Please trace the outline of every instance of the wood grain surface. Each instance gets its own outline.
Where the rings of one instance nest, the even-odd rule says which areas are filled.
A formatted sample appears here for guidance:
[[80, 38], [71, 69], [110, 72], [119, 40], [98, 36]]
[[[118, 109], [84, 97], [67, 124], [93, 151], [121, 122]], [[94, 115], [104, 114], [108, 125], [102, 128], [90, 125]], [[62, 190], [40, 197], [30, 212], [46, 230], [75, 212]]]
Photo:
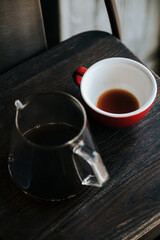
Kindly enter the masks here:
[[[111, 57], [125, 57], [138, 60], [129, 50], [114, 37], [106, 33], [93, 31], [81, 34], [61, 43], [56, 47], [47, 51], [40, 55], [31, 59], [0, 76], [0, 186], [0, 240], [45, 240], [43, 239], [52, 240], [108, 240], [153, 239], [160, 234], [160, 123], [160, 96], [158, 91], [157, 97], [153, 106], [145, 118], [137, 124], [131, 127], [124, 129], [112, 129], [103, 126], [98, 123], [87, 114], [93, 135], [98, 146], [103, 160], [107, 168], [111, 178], [103, 188], [90, 188], [82, 194], [70, 200], [57, 203], [45, 203], [36, 201], [30, 198], [19, 190], [10, 179], [7, 167], [7, 159], [10, 137], [15, 115], [14, 101], [18, 98], [24, 97], [37, 92], [45, 92], [55, 90], [61, 90], [69, 93], [73, 95], [83, 102], [80, 95], [79, 88], [73, 83], [72, 74], [75, 69], [80, 66], [88, 67], [100, 59]], [[160, 83], [160, 79], [156, 76], [157, 83], [159, 89]]]

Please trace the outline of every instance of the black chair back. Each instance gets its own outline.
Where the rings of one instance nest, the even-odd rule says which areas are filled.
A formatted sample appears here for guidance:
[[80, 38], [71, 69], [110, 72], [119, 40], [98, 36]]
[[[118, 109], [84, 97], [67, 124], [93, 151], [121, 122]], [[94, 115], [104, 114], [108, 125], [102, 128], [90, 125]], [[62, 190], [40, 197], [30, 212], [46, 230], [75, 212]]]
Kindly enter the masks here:
[[39, 53], [47, 48], [45, 33], [42, 16], [41, 8], [40, 4], [38, 0], [1, 0], [0, 7], [0, 73], [10, 68]]
[[[0, 74], [28, 59], [53, 46], [59, 42], [59, 13], [58, 0], [1, 0], [0, 5]], [[115, 0], [104, 0], [107, 8], [113, 34], [120, 39], [120, 32], [118, 22], [118, 16], [116, 10]]]

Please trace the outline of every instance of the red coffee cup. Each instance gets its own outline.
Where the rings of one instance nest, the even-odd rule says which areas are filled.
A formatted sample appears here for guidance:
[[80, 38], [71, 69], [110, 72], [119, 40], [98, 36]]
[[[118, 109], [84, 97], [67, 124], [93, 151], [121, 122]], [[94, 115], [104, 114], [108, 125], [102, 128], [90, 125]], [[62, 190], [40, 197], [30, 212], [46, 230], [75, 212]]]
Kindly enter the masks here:
[[[130, 59], [124, 58], [108, 58], [100, 61], [94, 64], [87, 69], [83, 67], [78, 68], [73, 75], [74, 80], [78, 86], [80, 86], [81, 95], [86, 105], [93, 117], [97, 119], [101, 123], [109, 126], [115, 128], [121, 128], [128, 127], [140, 121], [147, 114], [151, 107], [155, 99], [157, 92], [157, 86], [156, 81], [153, 75], [149, 69], [140, 63], [136, 61]], [[133, 94], [137, 99], [139, 103], [139, 108], [136, 110], [131, 112], [119, 114], [120, 113], [113, 113], [101, 110], [97, 106], [97, 102], [100, 96], [106, 91], [110, 90], [112, 89], [121, 89], [129, 92]]]

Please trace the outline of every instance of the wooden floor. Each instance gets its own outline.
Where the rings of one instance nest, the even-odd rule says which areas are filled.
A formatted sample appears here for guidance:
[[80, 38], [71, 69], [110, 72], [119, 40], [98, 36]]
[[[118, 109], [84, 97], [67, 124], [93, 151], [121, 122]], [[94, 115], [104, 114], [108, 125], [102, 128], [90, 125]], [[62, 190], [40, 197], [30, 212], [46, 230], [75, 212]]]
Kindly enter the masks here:
[[[93, 135], [98, 146], [104, 163], [110, 175], [110, 179], [106, 185], [102, 188], [90, 188], [81, 195], [62, 203], [48, 204], [37, 202], [28, 197], [17, 188], [10, 178], [7, 167], [7, 160], [11, 131], [14, 122], [15, 112], [14, 101], [39, 92], [46, 92], [55, 90], [59, 90], [67, 92], [79, 99], [83, 104], [79, 89], [73, 81], [72, 76], [74, 70], [81, 66], [89, 67], [95, 62], [104, 58], [120, 56], [138, 60], [138, 58], [114, 37], [105, 33], [99, 32], [89, 32], [89, 33], [74, 37], [68, 41], [61, 43], [56, 47], [16, 67], [4, 74], [0, 76], [1, 87], [0, 96], [0, 137], [1, 135], [0, 147], [0, 239], [5, 240], [89, 240], [152, 240], [160, 234], [160, 140], [160, 93], [158, 92], [156, 99], [150, 111], [144, 119], [134, 126], [124, 129], [111, 129], [102, 125], [97, 122], [88, 114], [89, 121]], [[160, 88], [160, 79], [155, 75], [158, 86]]]

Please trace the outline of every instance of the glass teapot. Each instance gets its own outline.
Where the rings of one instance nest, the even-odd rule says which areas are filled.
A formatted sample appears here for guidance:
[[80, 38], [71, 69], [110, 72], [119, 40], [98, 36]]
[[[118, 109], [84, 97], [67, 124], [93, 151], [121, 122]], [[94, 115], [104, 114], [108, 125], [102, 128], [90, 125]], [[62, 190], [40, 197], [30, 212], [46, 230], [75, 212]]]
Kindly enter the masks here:
[[100, 156], [93, 141], [88, 125], [86, 114], [84, 109], [80, 102], [72, 96], [66, 93], [60, 92], [51, 92], [53, 93], [37, 94], [36, 96], [23, 100], [16, 100], [15, 103], [16, 109], [15, 126], [12, 139], [10, 153], [8, 160], [8, 166], [10, 174], [13, 180], [21, 190], [36, 198], [41, 199], [55, 201], [66, 199], [75, 196], [87, 188], [85, 186], [91, 186], [102, 187], [104, 183], [108, 180], [109, 176]]

